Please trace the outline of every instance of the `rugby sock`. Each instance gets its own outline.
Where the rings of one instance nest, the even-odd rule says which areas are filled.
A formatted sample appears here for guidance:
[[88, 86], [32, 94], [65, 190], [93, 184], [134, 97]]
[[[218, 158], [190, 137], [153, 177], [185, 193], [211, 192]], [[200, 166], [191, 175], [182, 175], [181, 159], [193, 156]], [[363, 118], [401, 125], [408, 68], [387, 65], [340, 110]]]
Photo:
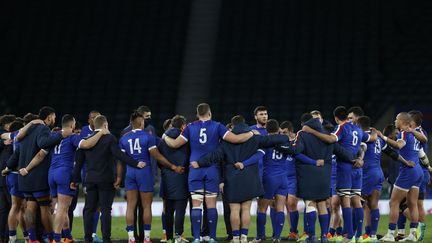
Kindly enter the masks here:
[[276, 215], [277, 213], [275, 209], [276, 208], [270, 207], [270, 215], [271, 223], [273, 232], [272, 235], [273, 238], [275, 234], [275, 230], [277, 226], [276, 225]]
[[242, 228], [241, 231], [241, 238], [243, 239], [247, 239], [248, 231], [248, 229]]
[[25, 240], [28, 240], [29, 239], [29, 235], [27, 231], [23, 231], [23, 236]]
[[54, 240], [58, 243], [61, 241], [61, 234], [55, 233], [54, 234]]
[[28, 228], [28, 232], [29, 238], [31, 241], [36, 241], [37, 237], [36, 233], [34, 228]]
[[133, 241], [135, 240], [134, 233], [135, 228], [134, 225], [127, 225], [126, 230], [128, 234], [128, 239]]
[[165, 212], [162, 212], [161, 218], [162, 226], [162, 230], [165, 231], [166, 227], [166, 225]]
[[262, 213], [258, 212], [257, 215], [257, 235], [256, 239], [259, 240], [264, 238], [265, 231], [266, 217], [266, 213]]
[[310, 237], [313, 236], [315, 236], [315, 225], [317, 217], [317, 212], [315, 211], [310, 212], [306, 213], [307, 232]]
[[321, 231], [321, 237], [326, 237], [327, 235], [328, 230], [329, 214], [322, 214], [324, 215], [319, 215], [319, 220]]
[[342, 235], [343, 229], [342, 227], [338, 227], [337, 229], [336, 227], [336, 234], [338, 235]]
[[352, 216], [353, 216], [352, 212], [352, 208], [342, 208], [343, 219], [344, 223], [344, 231], [347, 235], [350, 240], [353, 236], [353, 228], [352, 221], [353, 223]]
[[16, 230], [9, 230], [9, 239], [11, 243], [14, 243], [16, 240]]
[[356, 225], [356, 236], [358, 239], [361, 235], [362, 237], [363, 222], [364, 216], [364, 212], [363, 208], [354, 208], [354, 213]]
[[63, 229], [62, 232], [63, 232], [64, 238], [70, 239], [74, 239], [73, 238], [71, 234], [71, 231], [68, 227], [67, 229]]
[[365, 226], [365, 234], [370, 235], [371, 235], [371, 226]]
[[54, 238], [54, 232], [49, 232], [48, 231], [47, 236], [49, 240], [53, 240]]
[[192, 208], [191, 213], [192, 227], [193, 235], [194, 239], [200, 239], [201, 225], [202, 213], [202, 209], [200, 208]]
[[146, 239], [150, 239], [151, 228], [151, 224], [144, 224], [143, 229], [144, 227], [144, 238]]
[[397, 224], [398, 232], [400, 234], [405, 234], [405, 229], [406, 217], [402, 214], [404, 213], [400, 213], [399, 216]]
[[371, 222], [370, 231], [370, 235], [375, 236], [377, 233], [377, 231], [379, 223], [380, 217], [380, 213], [379, 209], [375, 209], [371, 210]]
[[234, 241], [235, 240], [239, 240], [240, 236], [240, 230], [233, 230], [232, 233]]
[[100, 212], [95, 212], [93, 222], [94, 223], [93, 226], [93, 233], [96, 234], [97, 232], [98, 223], [100, 216]]
[[307, 233], [308, 232], [307, 229], [306, 214], [306, 207], [304, 208], [303, 217], [303, 232]]
[[274, 239], [280, 239], [281, 233], [283, 229], [285, 218], [284, 212], [277, 212], [275, 216], [275, 229]]
[[416, 222], [412, 223], [414, 222], [410, 223], [410, 234], [414, 234], [416, 237], [416, 234], [418, 226], [418, 222]]
[[394, 234], [394, 233], [396, 229], [396, 224], [392, 223], [389, 223], [388, 228], [388, 233], [393, 234]]
[[333, 237], [335, 235], [336, 231], [334, 228], [329, 228], [329, 232]]
[[207, 210], [207, 214], [209, 231], [209, 235], [211, 239], [216, 239], [216, 235], [217, 227], [218, 216], [217, 209], [215, 208], [208, 208]]
[[291, 224], [290, 232], [293, 232], [298, 233], [298, 225], [299, 217], [299, 213], [298, 211], [294, 211], [289, 213], [290, 217], [290, 226]]

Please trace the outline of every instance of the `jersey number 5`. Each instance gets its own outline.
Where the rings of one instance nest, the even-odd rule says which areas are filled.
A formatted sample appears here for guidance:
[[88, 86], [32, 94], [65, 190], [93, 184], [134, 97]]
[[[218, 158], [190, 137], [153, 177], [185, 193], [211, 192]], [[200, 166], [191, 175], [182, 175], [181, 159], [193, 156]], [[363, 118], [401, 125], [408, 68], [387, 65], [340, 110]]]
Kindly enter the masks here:
[[205, 144], [207, 141], [207, 134], [204, 132], [206, 132], [206, 128], [201, 128], [200, 131], [200, 136], [199, 141], [201, 144]]
[[128, 141], [130, 149], [130, 154], [134, 154], [134, 151], [137, 151], [139, 155], [140, 154], [141, 154], [142, 147], [141, 149], [140, 143], [138, 138], [133, 139], [135, 140], [129, 139]]

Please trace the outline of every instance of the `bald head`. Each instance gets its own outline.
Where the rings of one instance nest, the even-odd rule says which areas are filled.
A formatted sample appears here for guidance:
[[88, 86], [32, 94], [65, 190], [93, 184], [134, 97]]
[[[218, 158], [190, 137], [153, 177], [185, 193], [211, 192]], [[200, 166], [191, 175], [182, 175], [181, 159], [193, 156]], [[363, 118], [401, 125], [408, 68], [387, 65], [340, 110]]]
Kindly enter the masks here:
[[402, 127], [407, 126], [409, 126], [412, 120], [411, 116], [406, 112], [400, 112], [396, 117], [395, 124], [398, 129], [402, 129]]

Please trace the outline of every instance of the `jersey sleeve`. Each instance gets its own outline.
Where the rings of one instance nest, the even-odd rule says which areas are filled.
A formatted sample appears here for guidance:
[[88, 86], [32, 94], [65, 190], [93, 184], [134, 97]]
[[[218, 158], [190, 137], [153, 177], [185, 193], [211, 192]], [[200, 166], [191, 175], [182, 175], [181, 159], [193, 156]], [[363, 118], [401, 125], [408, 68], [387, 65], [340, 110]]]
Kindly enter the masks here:
[[123, 142], [124, 141], [124, 137], [122, 137], [121, 139], [120, 137], [119, 144], [119, 148], [120, 148], [122, 152], [126, 152], [126, 148]]
[[156, 138], [154, 136], [150, 135], [148, 141], [148, 149], [149, 151], [153, 149], [157, 148], [156, 143]]
[[397, 141], [402, 140], [406, 142], [407, 140], [407, 133], [405, 131], [401, 131], [398, 135], [397, 137]]
[[189, 141], [190, 137], [190, 125], [186, 126], [186, 127], [180, 135], [185, 141]]
[[370, 134], [369, 134], [365, 132], [363, 132], [362, 135], [361, 143], [362, 142], [366, 143], [369, 142], [370, 138]]
[[78, 135], [73, 135], [71, 138], [72, 145], [76, 148], [78, 147], [81, 140], [81, 137]]
[[339, 125], [338, 124], [335, 128], [335, 129], [331, 135], [335, 136], [338, 142], [342, 137], [342, 130], [343, 126]]
[[217, 127], [218, 134], [220, 138], [224, 139], [227, 133], [228, 133], [228, 129], [220, 123], [218, 123], [218, 129]]

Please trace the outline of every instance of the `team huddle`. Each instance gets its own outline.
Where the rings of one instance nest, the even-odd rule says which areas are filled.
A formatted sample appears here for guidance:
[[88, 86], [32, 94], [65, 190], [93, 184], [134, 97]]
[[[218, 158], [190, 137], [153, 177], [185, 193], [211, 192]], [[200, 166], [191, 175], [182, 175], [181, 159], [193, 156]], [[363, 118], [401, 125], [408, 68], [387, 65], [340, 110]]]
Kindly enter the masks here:
[[[163, 123], [164, 134], [159, 138], [149, 120], [151, 113], [148, 107], [141, 106], [131, 114], [129, 124], [118, 139], [108, 130], [108, 119], [97, 111], [89, 112], [88, 125], [78, 129], [73, 115], [63, 115], [60, 128], [53, 128], [57, 115], [52, 107], [42, 107], [37, 115], [30, 113], [21, 118], [6, 114], [0, 119], [2, 140], [0, 160], [3, 178], [0, 184], [2, 202], [11, 201], [5, 219], [0, 219], [0, 242], [15, 242], [18, 224], [28, 242], [72, 242], [73, 212], [76, 206], [78, 193], [81, 184], [85, 195], [85, 204], [83, 212], [85, 242], [111, 242], [111, 209], [117, 188], [125, 187], [127, 204], [125, 235], [130, 243], [141, 241], [151, 243], [152, 205], [157, 166], [161, 173], [160, 192], [164, 206], [162, 217], [163, 231], [162, 242], [171, 241], [181, 243], [188, 241], [183, 237], [186, 208], [189, 203], [193, 243], [205, 241], [215, 243], [218, 220], [216, 204], [218, 195], [222, 195], [227, 239], [235, 243], [248, 243], [248, 231], [251, 219], [250, 213], [252, 201], [257, 199], [256, 235], [250, 243], [258, 243], [266, 239], [265, 225], [269, 206], [273, 242], [280, 242], [286, 216], [290, 225], [287, 241], [329, 242], [422, 241], [425, 233], [424, 193], [429, 182], [431, 168], [427, 155], [427, 135], [421, 126], [423, 115], [420, 111], [401, 112], [396, 117], [395, 123], [387, 126], [382, 132], [372, 127], [371, 122], [360, 107], [336, 107], [333, 113], [336, 126], [322, 118], [320, 111], [305, 112], [301, 117], [301, 129], [295, 134], [292, 122], [268, 119], [267, 107], [259, 106], [254, 110], [256, 125], [248, 126], [242, 116], [236, 114], [226, 126], [213, 120], [210, 106], [204, 102], [197, 106], [197, 120], [189, 123], [179, 114]], [[384, 179], [381, 163], [382, 154], [386, 154], [399, 171], [393, 180], [387, 179], [392, 185], [388, 231], [382, 238], [377, 232], [380, 216], [378, 204]], [[302, 235], [298, 228], [299, 216], [298, 203], [302, 199], [305, 204]], [[97, 223], [101, 221], [102, 241], [96, 234]], [[410, 221], [409, 233], [405, 235], [406, 218]], [[319, 220], [320, 234], [315, 233], [315, 223]]]

